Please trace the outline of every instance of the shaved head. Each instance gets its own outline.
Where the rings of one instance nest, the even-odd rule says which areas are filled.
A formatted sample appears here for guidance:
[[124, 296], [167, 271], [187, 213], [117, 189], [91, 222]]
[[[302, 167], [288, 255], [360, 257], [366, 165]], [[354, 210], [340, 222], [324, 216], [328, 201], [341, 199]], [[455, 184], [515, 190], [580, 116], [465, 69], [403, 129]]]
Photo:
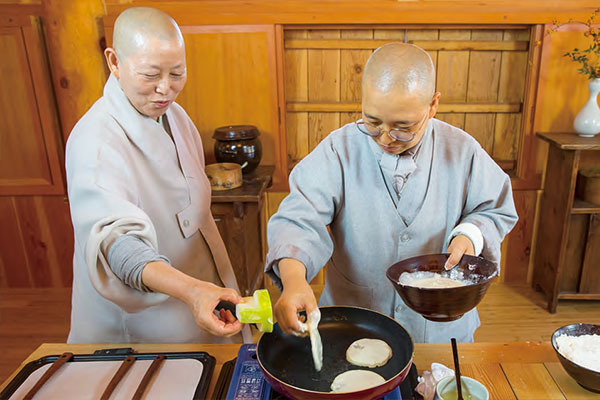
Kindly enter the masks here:
[[431, 58], [427, 52], [415, 45], [402, 43], [389, 43], [379, 48], [371, 55], [366, 64], [363, 76], [363, 92], [367, 89], [376, 90], [383, 94], [388, 94], [394, 92], [415, 98], [425, 103], [429, 103], [435, 91], [435, 69]]
[[113, 36], [113, 47], [105, 48], [105, 55], [109, 69], [114, 77], [118, 80], [122, 90], [138, 112], [145, 116], [157, 119], [166, 112], [168, 108], [183, 88], [187, 79], [187, 75], [184, 39], [180, 30], [175, 21], [166, 13], [157, 9], [146, 7], [133, 7], [122, 12], [115, 21]]
[[179, 28], [174, 20], [167, 14], [160, 10], [148, 7], [134, 7], [125, 10], [116, 18], [113, 34], [113, 46], [120, 58], [125, 59], [140, 50], [144, 50], [151, 39], [157, 39], [161, 41], [175, 41], [184, 46], [183, 37]]
[[427, 121], [435, 116], [439, 103], [440, 93], [435, 91], [435, 69], [431, 58], [427, 52], [414, 45], [402, 43], [389, 43], [377, 49], [369, 58], [365, 66], [362, 83], [362, 110], [363, 134], [367, 128], [368, 135], [388, 154], [399, 154], [415, 146], [421, 139], [425, 133], [428, 125]]

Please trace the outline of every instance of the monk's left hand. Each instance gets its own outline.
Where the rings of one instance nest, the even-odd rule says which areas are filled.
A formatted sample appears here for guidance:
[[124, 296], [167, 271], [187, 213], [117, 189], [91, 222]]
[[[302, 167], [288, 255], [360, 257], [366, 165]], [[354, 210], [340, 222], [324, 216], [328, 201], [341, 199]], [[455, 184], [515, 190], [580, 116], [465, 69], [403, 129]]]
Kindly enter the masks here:
[[447, 251], [450, 255], [444, 267], [447, 270], [451, 269], [459, 263], [461, 258], [465, 254], [474, 256], [474, 247], [471, 241], [467, 236], [463, 235], [458, 235], [453, 238], [448, 247]]

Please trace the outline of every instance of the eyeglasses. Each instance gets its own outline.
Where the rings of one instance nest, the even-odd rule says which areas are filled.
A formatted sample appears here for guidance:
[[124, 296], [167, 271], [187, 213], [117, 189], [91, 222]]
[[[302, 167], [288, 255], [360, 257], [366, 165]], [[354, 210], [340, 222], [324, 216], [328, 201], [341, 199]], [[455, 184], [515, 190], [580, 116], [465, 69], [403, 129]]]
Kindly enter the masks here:
[[[427, 119], [428, 112], [423, 119], [415, 125], [405, 128], [400, 128], [388, 129], [387, 132], [392, 139], [404, 142], [408, 142], [412, 141]], [[377, 137], [381, 135], [385, 129], [380, 125], [374, 125], [361, 119], [355, 122], [360, 132], [372, 137]]]

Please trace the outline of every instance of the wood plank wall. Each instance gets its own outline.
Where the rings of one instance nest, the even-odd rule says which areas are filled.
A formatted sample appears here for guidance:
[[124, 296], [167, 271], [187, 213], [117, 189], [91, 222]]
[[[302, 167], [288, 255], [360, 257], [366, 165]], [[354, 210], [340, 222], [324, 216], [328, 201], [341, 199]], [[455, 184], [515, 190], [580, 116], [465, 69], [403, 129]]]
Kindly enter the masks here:
[[364, 64], [374, 49], [387, 42], [406, 40], [427, 49], [437, 67], [437, 90], [442, 93], [440, 111], [437, 117], [467, 131], [477, 139], [481, 144], [506, 171], [513, 171], [517, 158], [529, 42], [529, 29], [304, 29], [285, 31], [285, 64], [287, 113], [286, 117], [289, 166], [292, 167], [334, 129], [360, 118], [361, 80]]

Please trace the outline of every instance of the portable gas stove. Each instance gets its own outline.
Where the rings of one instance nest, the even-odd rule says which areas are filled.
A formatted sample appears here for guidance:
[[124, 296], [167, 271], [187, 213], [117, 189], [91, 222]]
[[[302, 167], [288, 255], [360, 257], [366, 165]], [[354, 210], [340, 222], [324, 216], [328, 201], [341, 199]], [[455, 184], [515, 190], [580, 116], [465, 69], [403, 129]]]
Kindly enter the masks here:
[[[271, 400], [286, 399], [288, 398], [272, 389], [269, 384], [265, 380], [256, 357], [256, 344], [243, 344], [240, 349], [237, 358], [224, 364], [215, 387], [215, 398], [221, 400]], [[417, 384], [417, 372], [416, 368], [413, 364], [405, 381], [397, 388], [383, 397], [383, 400], [410, 400], [422, 398], [413, 390]]]

